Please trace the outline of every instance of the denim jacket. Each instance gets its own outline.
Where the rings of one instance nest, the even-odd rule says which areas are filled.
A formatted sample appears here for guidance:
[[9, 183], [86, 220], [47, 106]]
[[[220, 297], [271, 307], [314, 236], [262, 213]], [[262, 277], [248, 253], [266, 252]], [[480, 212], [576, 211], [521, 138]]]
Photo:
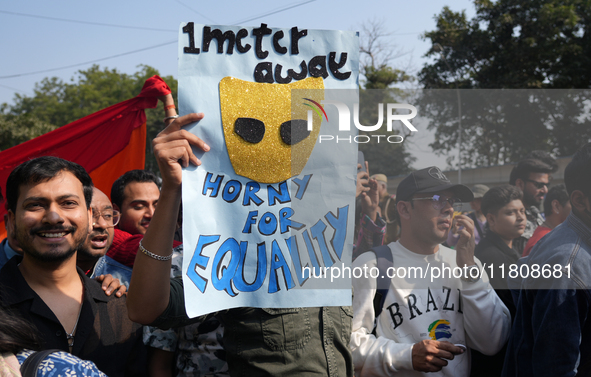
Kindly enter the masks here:
[[124, 265], [105, 255], [105, 256], [99, 258], [93, 270], [92, 274], [89, 278], [95, 278], [103, 274], [111, 274], [114, 278], [119, 279], [120, 283], [128, 288], [129, 288], [130, 278], [131, 280], [132, 269]]
[[[565, 222], [557, 227], [537, 243], [529, 256], [520, 260], [513, 277], [517, 276], [516, 281], [510, 281], [508, 286], [520, 286], [519, 293], [515, 295], [517, 312], [510, 338], [502, 376], [585, 376], [590, 375], [591, 363], [591, 230], [572, 212]], [[545, 278], [543, 274], [547, 276], [550, 271], [553, 277]], [[539, 268], [540, 274], [533, 272]]]

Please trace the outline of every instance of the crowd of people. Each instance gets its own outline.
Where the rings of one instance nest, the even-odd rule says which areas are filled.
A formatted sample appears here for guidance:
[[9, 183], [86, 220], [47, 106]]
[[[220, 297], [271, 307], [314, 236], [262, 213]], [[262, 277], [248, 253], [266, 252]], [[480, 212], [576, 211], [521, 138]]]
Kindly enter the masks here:
[[[113, 183], [109, 197], [93, 186], [91, 178], [80, 165], [55, 157], [38, 157], [16, 167], [7, 179], [5, 200], [7, 237], [0, 245], [0, 375], [27, 376], [23, 367], [34, 363], [36, 375], [131, 376], [389, 376], [449, 375], [454, 376], [570, 376], [591, 374], [591, 254], [591, 142], [577, 151], [564, 173], [565, 185], [548, 186], [558, 166], [549, 154], [537, 150], [515, 165], [506, 185], [494, 186], [453, 184], [437, 166], [411, 172], [397, 187], [395, 195], [388, 192], [388, 179], [384, 174], [369, 175], [367, 166], [357, 173], [357, 224], [352, 267], [388, 271], [388, 277], [353, 276], [353, 307], [235, 308], [196, 318], [187, 317], [181, 272], [183, 253], [180, 210], [182, 167], [200, 164], [191, 147], [208, 152], [210, 146], [181, 127], [200, 120], [203, 113], [168, 118], [167, 127], [152, 141], [161, 178], [145, 170], [128, 171]], [[163, 98], [164, 108], [171, 109], [171, 97]], [[461, 212], [462, 203], [469, 203], [472, 212]]]

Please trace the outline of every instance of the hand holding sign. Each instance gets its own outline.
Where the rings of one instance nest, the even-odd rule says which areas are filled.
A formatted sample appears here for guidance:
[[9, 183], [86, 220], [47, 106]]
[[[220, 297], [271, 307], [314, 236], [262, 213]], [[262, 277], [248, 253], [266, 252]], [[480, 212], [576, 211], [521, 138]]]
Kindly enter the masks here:
[[191, 145], [196, 146], [207, 152], [210, 148], [205, 142], [195, 135], [187, 131], [182, 129], [182, 127], [191, 123], [199, 121], [204, 117], [203, 113], [191, 113], [177, 119], [168, 126], [161, 132], [157, 136], [153, 141], [153, 148], [163, 180], [163, 185], [168, 184], [180, 186], [182, 179], [182, 167], [188, 167], [190, 162], [196, 165], [201, 165], [200, 161], [195, 155], [192, 150]]
[[[203, 114], [192, 113], [178, 118], [157, 135], [153, 142], [153, 148], [163, 180], [161, 193], [157, 208], [152, 218], [150, 227], [142, 240], [142, 247], [151, 254], [138, 252], [134, 265], [127, 303], [130, 318], [139, 323], [149, 323], [155, 320], [167, 307], [170, 295], [169, 277], [170, 271], [170, 262], [166, 263], [166, 257], [171, 253], [170, 247], [173, 240], [181, 197], [182, 166], [187, 167], [190, 162], [196, 165], [202, 164], [192, 151], [192, 146], [198, 147], [205, 151], [210, 150], [209, 146], [198, 137], [182, 128], [203, 118]], [[165, 259], [154, 258], [154, 254]]]

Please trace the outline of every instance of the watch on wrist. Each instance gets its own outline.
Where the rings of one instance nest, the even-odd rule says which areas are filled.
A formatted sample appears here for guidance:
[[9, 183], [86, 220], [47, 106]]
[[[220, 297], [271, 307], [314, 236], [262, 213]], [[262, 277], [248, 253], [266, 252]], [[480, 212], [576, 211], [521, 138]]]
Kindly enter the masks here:
[[[474, 283], [480, 280], [481, 276], [481, 273], [477, 265], [471, 265], [473, 266], [468, 266], [464, 268], [464, 272], [460, 278], [463, 281], [469, 283]], [[476, 270], [476, 274], [470, 272], [474, 270]]]

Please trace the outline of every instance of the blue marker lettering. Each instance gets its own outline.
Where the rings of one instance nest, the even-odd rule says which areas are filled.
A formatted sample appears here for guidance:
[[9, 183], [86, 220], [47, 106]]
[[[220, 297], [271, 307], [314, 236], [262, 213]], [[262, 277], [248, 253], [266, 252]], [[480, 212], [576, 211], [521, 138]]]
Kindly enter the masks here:
[[279, 217], [280, 231], [281, 234], [288, 232], [290, 227], [294, 228], [297, 230], [302, 229], [305, 225], [295, 221], [288, 219], [296, 212], [290, 207], [286, 207], [281, 209], [279, 213]]
[[275, 293], [280, 290], [279, 284], [278, 269], [281, 269], [284, 283], [288, 290], [295, 286], [290, 270], [278, 244], [276, 240], [272, 240], [272, 244], [271, 267], [269, 284], [268, 293]]
[[277, 220], [274, 214], [267, 212], [262, 215], [260, 220], [258, 224], [258, 229], [260, 233], [266, 236], [272, 235], [276, 232], [277, 226]]
[[217, 197], [221, 183], [224, 177], [224, 175], [218, 175], [215, 180], [216, 181], [211, 181], [212, 175], [213, 177], [212, 173], [207, 173], [206, 178], [205, 177], [203, 188], [202, 195], [206, 196], [207, 194], [207, 190], [211, 190], [210, 198], [211, 197]]
[[241, 189], [242, 186], [240, 182], [236, 180], [231, 180], [226, 183], [226, 184], [223, 191], [222, 197], [226, 202], [231, 203], [235, 202], [238, 199]]
[[298, 178], [293, 178], [292, 181], [299, 186], [298, 187], [295, 197], [301, 200], [308, 186], [310, 180], [313, 175], [314, 174], [310, 174], [305, 176], [302, 179]]
[[348, 213], [349, 205], [337, 209], [337, 217], [335, 217], [333, 213], [329, 212], [325, 217], [329, 223], [335, 230], [333, 237], [330, 241], [337, 256], [340, 260], [341, 258], [347, 234], [347, 225]]
[[251, 182], [246, 183], [244, 196], [243, 201], [243, 206], [249, 206], [251, 201], [255, 203], [258, 207], [259, 206], [263, 203], [263, 200], [259, 198], [256, 194], [260, 189], [260, 187], [259, 183], [253, 181], [249, 181]]
[[[212, 284], [218, 291], [225, 290], [232, 298], [238, 294], [232, 290], [232, 279], [237, 269], [240, 257], [240, 248], [238, 242], [232, 238], [228, 238], [219, 248], [214, 258], [212, 269]], [[221, 263], [225, 256], [229, 251], [231, 254], [231, 259], [227, 266], [222, 265]]]
[[208, 280], [199, 275], [196, 270], [196, 266], [203, 270], [207, 268], [209, 257], [202, 255], [203, 250], [206, 246], [218, 241], [220, 237], [219, 235], [200, 235], [198, 241], [196, 248], [192, 258], [189, 264], [187, 275], [196, 286], [202, 293], [205, 292]]
[[266, 277], [267, 269], [267, 260], [265, 243], [263, 242], [257, 245], [257, 266], [255, 278], [251, 284], [247, 283], [244, 274], [244, 265], [248, 244], [248, 242], [240, 242], [240, 252], [241, 250], [240, 260], [233, 281], [234, 285], [237, 290], [244, 292], [252, 292], [258, 290], [262, 285]]
[[279, 201], [280, 204], [284, 204], [291, 201], [287, 183], [288, 182], [284, 181], [279, 184], [279, 192], [272, 185], [268, 185], [267, 189], [268, 193], [268, 205], [271, 206], [276, 204], [276, 201]]

